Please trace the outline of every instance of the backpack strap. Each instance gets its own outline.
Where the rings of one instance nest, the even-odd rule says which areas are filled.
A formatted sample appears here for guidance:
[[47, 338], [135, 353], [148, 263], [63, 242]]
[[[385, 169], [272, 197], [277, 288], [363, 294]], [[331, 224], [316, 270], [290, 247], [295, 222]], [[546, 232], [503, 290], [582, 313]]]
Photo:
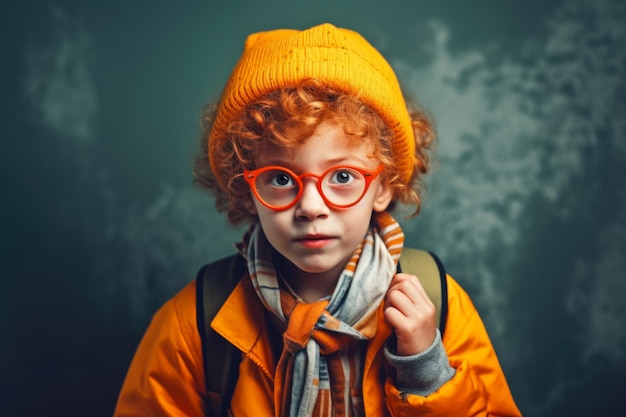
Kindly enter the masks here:
[[246, 268], [244, 258], [239, 254], [234, 254], [203, 266], [198, 273], [196, 279], [196, 306], [197, 326], [201, 337], [206, 388], [208, 395], [208, 405], [212, 410], [214, 416], [227, 416], [231, 397], [238, 378], [240, 360], [235, 358], [239, 351], [211, 328], [211, 321], [245, 272]]
[[442, 263], [435, 254], [427, 251], [404, 247], [398, 265], [398, 272], [405, 272], [417, 276], [429, 297], [435, 306], [437, 317], [437, 325], [443, 337], [445, 328], [448, 308], [447, 301], [447, 286], [446, 273]]

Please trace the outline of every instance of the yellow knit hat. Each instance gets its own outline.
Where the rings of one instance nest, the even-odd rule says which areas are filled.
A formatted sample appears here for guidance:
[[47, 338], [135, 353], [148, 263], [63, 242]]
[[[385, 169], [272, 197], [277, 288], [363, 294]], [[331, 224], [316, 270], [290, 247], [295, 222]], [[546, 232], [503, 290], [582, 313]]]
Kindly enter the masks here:
[[251, 34], [246, 40], [243, 52], [224, 89], [213, 126], [209, 135], [209, 158], [213, 172], [222, 186], [226, 185], [218, 170], [219, 158], [216, 149], [220, 149], [228, 139], [227, 130], [230, 123], [241, 115], [245, 108], [255, 100], [275, 90], [296, 85], [301, 79], [316, 78], [341, 91], [359, 96], [362, 101], [378, 113], [394, 134], [393, 148], [396, 165], [403, 180], [409, 181], [413, 172], [415, 161], [415, 143], [413, 129], [399, 83], [392, 68], [382, 55], [358, 33], [326, 23], [303, 31], [281, 29]]

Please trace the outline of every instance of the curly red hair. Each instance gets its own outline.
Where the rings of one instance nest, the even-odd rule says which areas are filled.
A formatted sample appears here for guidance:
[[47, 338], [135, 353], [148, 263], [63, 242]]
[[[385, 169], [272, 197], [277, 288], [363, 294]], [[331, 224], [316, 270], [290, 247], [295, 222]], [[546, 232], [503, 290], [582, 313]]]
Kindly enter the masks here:
[[214, 168], [220, 171], [219, 177], [229, 179], [225, 188], [218, 182], [208, 160], [208, 136], [216, 115], [216, 104], [205, 105], [202, 116], [202, 137], [200, 149], [194, 168], [194, 183], [202, 188], [212, 190], [216, 197], [216, 206], [219, 212], [226, 212], [229, 222], [236, 225], [248, 221], [256, 221], [256, 217], [250, 213], [251, 196], [248, 184], [243, 180], [243, 169], [255, 169], [255, 157], [268, 146], [290, 148], [302, 143], [313, 133], [319, 124], [325, 121], [342, 125], [346, 134], [357, 143], [367, 142], [370, 157], [378, 158], [385, 167], [381, 177], [394, 191], [394, 200], [388, 210], [393, 209], [396, 201], [415, 208], [412, 216], [417, 215], [421, 206], [421, 195], [424, 188], [422, 176], [429, 171], [430, 159], [429, 155], [435, 140], [434, 128], [427, 114], [411, 104], [408, 109], [415, 137], [415, 167], [409, 181], [404, 181], [394, 164], [394, 157], [392, 149], [392, 133], [379, 116], [356, 97], [336, 90], [314, 79], [306, 79], [294, 87], [275, 91], [252, 103], [241, 116], [230, 124], [228, 141], [218, 151], [220, 164]]

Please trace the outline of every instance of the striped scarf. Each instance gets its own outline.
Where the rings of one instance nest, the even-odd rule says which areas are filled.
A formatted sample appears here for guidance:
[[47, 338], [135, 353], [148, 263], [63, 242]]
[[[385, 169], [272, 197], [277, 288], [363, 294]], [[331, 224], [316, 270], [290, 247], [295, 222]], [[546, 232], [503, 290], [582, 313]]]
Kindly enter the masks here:
[[372, 338], [376, 330], [376, 312], [387, 290], [403, 247], [404, 237], [399, 225], [388, 212], [374, 214], [375, 227], [370, 229], [342, 272], [332, 295], [316, 302], [308, 303], [301, 302], [293, 293], [281, 287], [273, 263], [271, 246], [258, 225], [250, 230], [243, 247], [247, 257], [250, 276], [257, 294], [267, 309], [273, 313], [286, 329], [283, 335], [284, 346], [276, 370], [274, 384], [275, 415], [281, 417], [316, 416], [350, 417], [361, 414], [361, 393], [362, 371], [364, 361], [361, 341]]

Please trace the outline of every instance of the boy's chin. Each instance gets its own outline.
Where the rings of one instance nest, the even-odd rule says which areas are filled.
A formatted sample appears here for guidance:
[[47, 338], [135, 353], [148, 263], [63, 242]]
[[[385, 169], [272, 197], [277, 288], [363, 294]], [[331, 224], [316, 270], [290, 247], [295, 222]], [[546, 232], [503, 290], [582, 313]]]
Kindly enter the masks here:
[[300, 258], [291, 260], [281, 255], [283, 262], [281, 262], [281, 269], [288, 273], [294, 273], [312, 275], [336, 274], [337, 278], [345, 266], [345, 262], [341, 260], [334, 262], [330, 259], [304, 259]]
[[296, 260], [292, 261], [287, 259], [288, 263], [287, 268], [294, 272], [298, 272], [310, 274], [320, 274], [324, 273], [328, 271], [333, 268], [326, 265], [318, 263], [313, 263], [303, 262], [300, 260]]

